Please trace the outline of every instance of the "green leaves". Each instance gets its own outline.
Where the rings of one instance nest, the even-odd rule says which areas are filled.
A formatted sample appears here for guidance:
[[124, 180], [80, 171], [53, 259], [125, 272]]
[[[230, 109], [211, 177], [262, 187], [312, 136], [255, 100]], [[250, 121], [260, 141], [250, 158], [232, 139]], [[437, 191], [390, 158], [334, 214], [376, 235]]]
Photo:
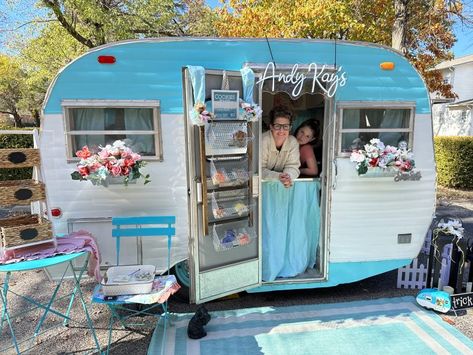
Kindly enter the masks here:
[[74, 171], [71, 175], [72, 180], [78, 180], [80, 181], [87, 180], [82, 177], [82, 176], [78, 171]]
[[462, 17], [471, 28], [472, 19], [462, 13], [463, 9], [459, 1], [452, 1], [460, 6], [452, 8], [451, 2], [419, 0], [402, 1], [406, 4], [405, 22], [397, 23], [394, 2], [390, 0], [377, 0], [371, 1], [349, 0], [332, 1], [314, 0], [227, 0], [221, 9], [217, 9], [218, 18], [216, 22], [216, 29], [219, 35], [225, 37], [266, 37], [273, 38], [310, 38], [341, 39], [372, 42], [388, 46], [392, 45], [393, 31], [397, 38], [400, 31], [407, 50], [406, 56], [426, 80], [430, 92], [438, 91], [446, 97], [454, 97], [449, 84], [444, 84], [440, 74], [429, 70], [439, 63], [452, 57], [450, 52], [455, 40], [452, 28], [454, 17]]
[[469, 136], [460, 136], [456, 137], [435, 137], [434, 142], [435, 154], [437, 169], [437, 180], [438, 184], [445, 187], [456, 188], [473, 189], [473, 180], [471, 177], [471, 173], [473, 170], [473, 137]]

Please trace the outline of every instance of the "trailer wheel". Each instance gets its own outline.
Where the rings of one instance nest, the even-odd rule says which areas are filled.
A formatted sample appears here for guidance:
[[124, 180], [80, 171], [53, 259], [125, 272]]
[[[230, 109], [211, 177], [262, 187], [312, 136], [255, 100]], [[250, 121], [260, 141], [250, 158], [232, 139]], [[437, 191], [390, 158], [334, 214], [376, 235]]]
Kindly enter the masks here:
[[175, 275], [178, 282], [181, 287], [180, 289], [173, 297], [185, 303], [189, 303], [189, 293], [190, 281], [189, 270], [187, 260], [184, 260], [173, 267], [171, 272]]

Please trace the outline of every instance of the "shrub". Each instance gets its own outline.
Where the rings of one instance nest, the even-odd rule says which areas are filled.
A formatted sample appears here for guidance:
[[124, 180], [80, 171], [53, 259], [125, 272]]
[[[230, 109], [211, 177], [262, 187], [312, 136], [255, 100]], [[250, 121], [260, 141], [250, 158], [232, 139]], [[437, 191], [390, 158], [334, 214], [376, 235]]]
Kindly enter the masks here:
[[434, 138], [434, 142], [437, 168], [437, 178], [438, 184], [445, 187], [456, 188], [473, 189], [473, 137], [469, 136], [462, 136], [450, 137], [443, 136]]
[[[33, 140], [32, 135], [21, 135], [9, 134], [7, 135], [0, 135], [0, 149], [21, 148], [29, 148], [33, 147]], [[10, 180], [14, 180], [31, 179], [32, 175], [32, 168], [15, 168], [11, 169], [0, 169], [0, 181]], [[6, 126], [0, 126], [0, 130], [16, 130], [17, 128]]]

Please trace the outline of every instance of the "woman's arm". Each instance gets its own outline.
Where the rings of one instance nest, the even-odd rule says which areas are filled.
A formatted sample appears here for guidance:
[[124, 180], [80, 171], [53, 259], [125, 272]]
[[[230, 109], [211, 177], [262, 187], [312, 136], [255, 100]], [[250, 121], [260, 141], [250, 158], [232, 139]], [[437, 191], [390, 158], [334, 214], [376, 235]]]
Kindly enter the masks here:
[[312, 146], [308, 145], [304, 145], [301, 149], [301, 162], [306, 163], [304, 164], [308, 167], [300, 169], [301, 175], [312, 176], [317, 176], [318, 174], [318, 167], [314, 152]]
[[283, 172], [289, 174], [292, 180], [296, 179], [300, 173], [299, 169], [300, 165], [300, 156], [299, 145], [297, 141], [293, 136], [289, 136], [288, 139], [289, 149], [286, 162], [285, 161]]
[[271, 142], [271, 138], [266, 135], [263, 135], [262, 144], [262, 178], [268, 180], [278, 180], [279, 178], [280, 173], [271, 170], [267, 168], [268, 164]]

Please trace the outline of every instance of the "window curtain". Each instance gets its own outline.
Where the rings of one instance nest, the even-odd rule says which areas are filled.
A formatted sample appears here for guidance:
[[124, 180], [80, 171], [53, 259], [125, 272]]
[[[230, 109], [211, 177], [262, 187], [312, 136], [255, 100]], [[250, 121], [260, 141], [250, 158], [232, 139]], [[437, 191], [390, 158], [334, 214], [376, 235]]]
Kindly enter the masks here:
[[319, 193], [320, 185], [319, 181], [303, 182], [297, 180], [291, 188], [286, 188], [278, 181], [264, 181], [262, 185], [262, 275], [263, 281], [273, 281], [279, 277], [293, 277], [304, 272], [309, 268], [314, 268], [316, 261], [316, 253], [320, 235], [320, 220]]
[[[125, 111], [125, 129], [128, 131], [153, 131], [153, 110], [148, 108], [127, 108]], [[132, 141], [128, 145], [134, 152], [147, 153], [147, 154], [154, 153], [154, 134], [144, 134], [142, 135], [127, 135], [128, 139]]]
[[[384, 117], [380, 125], [380, 128], [406, 128], [404, 122], [406, 115], [406, 110], [386, 110]], [[387, 145], [398, 146], [399, 142], [403, 140], [407, 140], [407, 132], [380, 132], [379, 139]]]
[[[77, 108], [73, 110], [73, 130], [80, 131], [103, 131], [105, 127], [105, 122], [104, 118], [105, 114], [103, 108]], [[105, 140], [105, 135], [85, 135], [78, 135], [74, 136], [76, 144], [75, 149], [80, 149], [84, 146], [92, 147], [104, 144]]]
[[187, 66], [190, 76], [193, 89], [194, 103], [199, 103], [197, 102], [204, 103], [205, 101], [205, 69], [201, 66]]
[[[343, 121], [342, 128], [347, 129], [356, 129], [360, 128], [360, 117], [361, 113], [359, 109], [343, 109]], [[350, 151], [354, 149], [361, 149], [366, 142], [362, 142], [359, 138], [359, 133], [355, 132], [356, 133], [342, 133], [342, 151]]]
[[243, 96], [243, 100], [247, 103], [251, 105], [254, 105], [253, 94], [254, 89], [255, 77], [254, 73], [251, 68], [247, 67], [245, 67], [240, 70], [240, 72], [242, 76]]

